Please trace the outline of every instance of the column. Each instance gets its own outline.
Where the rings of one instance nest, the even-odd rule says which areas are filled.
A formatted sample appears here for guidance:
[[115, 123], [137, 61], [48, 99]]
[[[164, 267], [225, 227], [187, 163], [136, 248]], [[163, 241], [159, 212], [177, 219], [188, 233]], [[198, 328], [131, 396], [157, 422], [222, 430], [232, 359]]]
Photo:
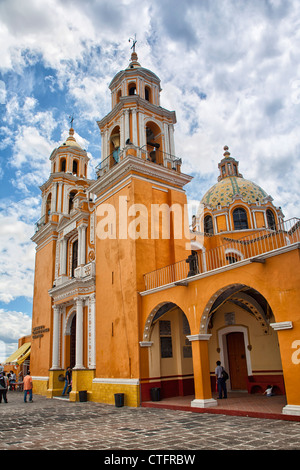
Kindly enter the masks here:
[[54, 305], [53, 308], [53, 334], [52, 355], [52, 370], [56, 370], [60, 369], [59, 356], [59, 346], [60, 340], [59, 342], [60, 334], [60, 310], [59, 306]]
[[125, 110], [125, 145], [128, 138], [129, 140], [130, 138], [130, 134], [129, 117], [129, 110]]
[[170, 154], [174, 156], [175, 156], [175, 150], [174, 133], [174, 129], [173, 124], [170, 124], [169, 126], [169, 130], [170, 146]]
[[83, 224], [78, 227], [78, 266], [85, 265], [86, 261], [86, 231], [87, 225]]
[[138, 145], [137, 132], [137, 114], [136, 109], [132, 109], [132, 133], [133, 143], [136, 147]]
[[59, 182], [58, 190], [57, 203], [57, 211], [58, 213], [62, 212], [62, 187], [63, 183]]
[[96, 313], [96, 303], [95, 294], [92, 294], [89, 298], [89, 336], [88, 334], [89, 340], [89, 368], [94, 369], [96, 368]]
[[203, 408], [215, 406], [217, 405], [217, 401], [212, 398], [210, 375], [208, 347], [208, 341], [212, 335], [209, 334], [201, 334], [197, 335], [191, 335], [186, 337], [192, 342], [193, 365], [194, 371], [195, 399], [191, 403], [191, 407], [196, 407]]
[[83, 360], [83, 299], [79, 297], [76, 300], [76, 348], [75, 361], [76, 363], [74, 369], [76, 370], [80, 369], [84, 369]]
[[67, 240], [68, 239], [64, 238], [60, 241], [60, 275], [66, 275], [67, 259]]

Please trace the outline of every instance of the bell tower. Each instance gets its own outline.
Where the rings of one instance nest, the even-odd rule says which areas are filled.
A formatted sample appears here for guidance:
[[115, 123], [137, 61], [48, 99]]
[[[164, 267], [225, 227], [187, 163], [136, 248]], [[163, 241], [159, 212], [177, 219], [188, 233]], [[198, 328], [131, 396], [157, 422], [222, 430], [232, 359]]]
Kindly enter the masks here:
[[110, 84], [112, 111], [98, 123], [102, 139], [102, 160], [99, 170], [100, 176], [123, 158], [125, 148], [131, 145], [133, 147], [131, 153], [147, 161], [153, 162], [180, 172], [181, 160], [175, 156], [174, 131], [174, 125], [176, 121], [175, 111], [168, 111], [160, 106], [160, 94], [161, 90], [160, 79], [151, 71], [142, 67], [138, 61], [137, 53], [133, 51], [130, 62], [126, 69], [117, 73]]
[[160, 106], [161, 85], [158, 76], [141, 65], [134, 48], [128, 67], [115, 75], [110, 84], [112, 110], [98, 122], [102, 140], [102, 157], [97, 169], [97, 179], [89, 190], [95, 195], [96, 217], [96, 327], [97, 343], [96, 374], [99, 390], [107, 388], [107, 381], [113, 377], [115, 382], [121, 379], [132, 386], [132, 393], [125, 392], [134, 407], [138, 401], [139, 388], [134, 382], [140, 375], [140, 348], [138, 340], [143, 342], [143, 332], [139, 330], [139, 293], [145, 289], [144, 274], [185, 259], [190, 255], [188, 225], [186, 209], [187, 202], [184, 186], [193, 178], [181, 172], [181, 159], [175, 155], [174, 135], [175, 113]]

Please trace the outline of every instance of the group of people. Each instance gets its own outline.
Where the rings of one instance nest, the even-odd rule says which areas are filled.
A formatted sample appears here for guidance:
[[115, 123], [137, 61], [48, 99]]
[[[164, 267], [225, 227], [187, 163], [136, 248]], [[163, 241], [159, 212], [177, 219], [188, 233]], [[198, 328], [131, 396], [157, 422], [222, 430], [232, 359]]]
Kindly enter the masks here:
[[[222, 366], [220, 361], [217, 361], [216, 364], [217, 366], [215, 370], [216, 382], [217, 386], [218, 398], [220, 399], [224, 398], [225, 400], [227, 397], [227, 393], [226, 380], [228, 379], [228, 375]], [[267, 385], [267, 387], [263, 394], [267, 396], [268, 397], [274, 396], [273, 387], [272, 385]]]
[[[0, 371], [0, 403], [2, 403], [2, 398], [4, 401], [4, 403], [8, 403], [7, 396], [7, 392], [12, 383], [15, 384], [16, 380], [12, 382], [9, 379], [8, 374], [6, 375], [4, 371]], [[28, 371], [24, 378], [23, 382], [24, 400], [25, 404], [27, 401], [27, 395], [29, 395], [29, 402], [32, 402], [32, 390], [33, 386], [32, 382], [32, 378], [30, 374], [30, 371]]]

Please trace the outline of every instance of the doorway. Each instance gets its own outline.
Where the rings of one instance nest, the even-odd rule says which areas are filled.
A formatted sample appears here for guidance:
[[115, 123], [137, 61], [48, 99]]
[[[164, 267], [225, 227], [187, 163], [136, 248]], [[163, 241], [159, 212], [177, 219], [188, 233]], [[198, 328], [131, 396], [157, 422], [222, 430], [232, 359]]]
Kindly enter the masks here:
[[245, 350], [244, 335], [242, 332], [233, 332], [226, 335], [227, 349], [229, 370], [231, 386], [231, 390], [247, 390], [247, 378], [248, 374], [247, 369], [247, 363]]

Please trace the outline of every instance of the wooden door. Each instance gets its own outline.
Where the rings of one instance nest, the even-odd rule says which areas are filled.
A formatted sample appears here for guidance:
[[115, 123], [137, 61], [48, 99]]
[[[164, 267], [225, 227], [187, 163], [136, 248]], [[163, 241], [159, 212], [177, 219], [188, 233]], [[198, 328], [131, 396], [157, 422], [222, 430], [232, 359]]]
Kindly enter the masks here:
[[229, 368], [231, 387], [232, 390], [247, 390], [247, 366], [245, 350], [244, 337], [243, 333], [239, 332], [236, 332], [227, 334], [227, 348]]

